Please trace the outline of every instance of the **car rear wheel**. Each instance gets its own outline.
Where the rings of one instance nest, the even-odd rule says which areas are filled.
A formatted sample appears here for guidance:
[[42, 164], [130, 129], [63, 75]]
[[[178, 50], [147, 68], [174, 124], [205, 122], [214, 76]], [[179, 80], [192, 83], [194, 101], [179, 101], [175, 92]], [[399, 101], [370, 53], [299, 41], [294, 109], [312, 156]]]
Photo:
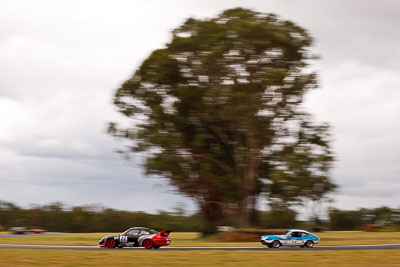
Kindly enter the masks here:
[[113, 239], [108, 239], [106, 242], [107, 249], [108, 248], [114, 248], [116, 244], [115, 240]]
[[272, 245], [273, 248], [279, 248], [281, 244], [280, 243], [280, 242], [276, 240], [274, 241], [273, 241], [271, 245]]
[[312, 248], [314, 246], [314, 242], [310, 240], [308, 240], [305, 244], [306, 247], [308, 248]]
[[143, 246], [147, 249], [151, 249], [153, 247], [153, 243], [151, 239], [145, 239], [143, 242]]

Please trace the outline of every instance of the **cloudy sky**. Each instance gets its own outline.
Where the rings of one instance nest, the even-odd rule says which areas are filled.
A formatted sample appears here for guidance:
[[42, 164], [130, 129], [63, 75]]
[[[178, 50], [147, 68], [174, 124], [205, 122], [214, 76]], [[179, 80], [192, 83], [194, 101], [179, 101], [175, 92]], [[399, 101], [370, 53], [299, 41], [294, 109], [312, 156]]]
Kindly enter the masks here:
[[327, 122], [333, 126], [334, 148], [338, 160], [332, 171], [333, 180], [341, 187], [333, 196], [335, 207], [346, 209], [387, 205], [398, 208], [400, 201], [400, 37], [398, 30], [400, 24], [400, 1], [376, 1], [357, 0], [323, 1], [267, 0], [251, 1], [184, 0], [180, 1], [146, 0], [115, 1], [1, 0], [0, 5], [0, 200], [11, 201], [23, 206], [61, 201], [69, 205], [78, 205], [96, 203], [113, 208], [154, 212], [161, 209], [170, 210], [184, 202], [190, 210], [195, 207], [191, 201], [178, 195], [163, 180], [144, 177], [139, 156], [132, 162], [125, 161], [115, 152], [122, 144], [105, 133], [107, 122], [120, 119], [111, 103], [111, 97], [120, 84], [131, 75], [152, 50], [163, 47], [171, 38], [170, 32], [189, 17], [208, 18], [215, 16], [225, 9], [241, 6], [268, 13], [275, 13], [308, 29], [316, 41], [314, 49], [322, 58], [314, 65], [318, 71], [320, 88], [309, 94], [305, 105], [318, 121]]

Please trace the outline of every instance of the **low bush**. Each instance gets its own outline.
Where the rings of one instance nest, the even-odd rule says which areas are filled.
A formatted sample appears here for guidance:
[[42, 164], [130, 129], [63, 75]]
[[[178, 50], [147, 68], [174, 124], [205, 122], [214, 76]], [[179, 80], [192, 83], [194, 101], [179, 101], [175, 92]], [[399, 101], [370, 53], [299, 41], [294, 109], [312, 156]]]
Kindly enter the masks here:
[[362, 226], [363, 230], [369, 232], [374, 232], [379, 230], [383, 227], [377, 226], [379, 225], [370, 224], [366, 224]]
[[268, 229], [264, 230], [237, 230], [222, 232], [220, 232], [210, 239], [213, 241], [224, 242], [251, 242], [258, 241], [262, 235], [279, 235], [284, 233], [288, 230], [286, 229]]

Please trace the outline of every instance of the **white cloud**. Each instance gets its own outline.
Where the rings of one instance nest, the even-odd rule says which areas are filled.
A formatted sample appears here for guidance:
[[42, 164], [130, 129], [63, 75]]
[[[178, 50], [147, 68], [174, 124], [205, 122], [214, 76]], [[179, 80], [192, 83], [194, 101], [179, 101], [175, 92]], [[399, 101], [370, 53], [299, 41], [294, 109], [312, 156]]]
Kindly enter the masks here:
[[[187, 199], [163, 191], [172, 189], [158, 179], [146, 179], [137, 163], [133, 167], [113, 152], [120, 144], [104, 133], [108, 121], [121, 119], [111, 104], [111, 98], [114, 91], [154, 49], [162, 47], [169, 39], [171, 30], [177, 27], [188, 17], [206, 18], [214, 16], [224, 9], [240, 6], [253, 8], [259, 11], [277, 13], [285, 19], [293, 20], [309, 30], [316, 39], [316, 50], [322, 57], [316, 67], [320, 75], [321, 88], [309, 94], [306, 105], [319, 121], [326, 121], [333, 126], [334, 149], [338, 159], [332, 174], [340, 188], [335, 205], [341, 208], [349, 207], [345, 202], [351, 200], [355, 207], [400, 203], [398, 178], [399, 174], [400, 128], [398, 117], [400, 113], [400, 80], [398, 73], [400, 58], [400, 36], [394, 32], [393, 25], [399, 25], [399, 1], [367, 2], [358, 0], [329, 2], [313, 1], [260, 1], [254, 0], [224, 1], [44, 1], [5, 0], [0, 2], [0, 158], [0, 198], [22, 204], [43, 203], [60, 200], [75, 204], [99, 203], [109, 206], [134, 210], [157, 210], [159, 206], [165, 209]], [[119, 193], [118, 197], [107, 199], [102, 197], [115, 187]], [[140, 201], [149, 195], [153, 196], [149, 202]], [[15, 194], [16, 190], [25, 194]]]
[[[330, 122], [333, 126], [334, 149], [338, 159], [333, 170], [333, 176], [340, 187], [337, 205], [345, 207], [340, 196], [354, 197], [360, 201], [353, 204], [362, 207], [362, 197], [371, 197], [377, 200], [376, 206], [399, 202], [399, 197], [397, 193], [400, 189], [400, 183], [396, 182], [400, 173], [400, 168], [397, 163], [400, 159], [400, 143], [397, 138], [400, 134], [400, 125], [399, 121], [400, 105], [400, 80], [396, 72], [375, 66], [367, 66], [355, 61], [345, 62], [332, 68], [326, 68], [321, 74], [322, 90], [316, 91], [309, 95], [307, 104], [319, 120]], [[368, 201], [369, 206], [372, 201]]]

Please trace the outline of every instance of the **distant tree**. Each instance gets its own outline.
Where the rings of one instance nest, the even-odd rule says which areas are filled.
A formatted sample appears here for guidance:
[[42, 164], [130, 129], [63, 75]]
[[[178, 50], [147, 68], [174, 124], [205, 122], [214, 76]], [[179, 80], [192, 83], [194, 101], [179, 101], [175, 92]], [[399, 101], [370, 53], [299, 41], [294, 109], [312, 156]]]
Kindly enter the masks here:
[[330, 225], [331, 230], [354, 230], [359, 229], [362, 225], [362, 216], [361, 211], [343, 210], [334, 209], [330, 209], [329, 211]]
[[271, 209], [268, 211], [260, 212], [260, 227], [268, 229], [282, 229], [293, 228], [297, 227], [299, 223], [296, 219], [297, 213], [293, 210], [287, 207], [283, 207], [280, 205], [276, 205], [275, 203], [271, 203]]
[[225, 11], [216, 18], [205, 20], [188, 19], [181, 27], [173, 31], [172, 41], [164, 48], [156, 50], [146, 59], [132, 77], [117, 90], [114, 101], [120, 112], [130, 119], [130, 125], [126, 127], [111, 123], [108, 131], [118, 137], [131, 141], [126, 152], [148, 152], [145, 166], [147, 173], [167, 178], [179, 191], [196, 200], [208, 222], [208, 231], [213, 232], [222, 221], [226, 211], [234, 212], [241, 226], [254, 224], [257, 198], [265, 190], [272, 197], [288, 203], [297, 202], [302, 198], [320, 199], [334, 188], [328, 176], [328, 169], [333, 158], [329, 151], [328, 128], [311, 123], [308, 116], [300, 107], [305, 93], [316, 86], [316, 74], [304, 71], [313, 56], [309, 50], [313, 40], [304, 29], [289, 21], [285, 21], [272, 14], [264, 14], [245, 9], [237, 8]]
[[389, 207], [383, 206], [378, 208], [370, 209], [364, 209], [366, 208], [360, 209], [360, 211], [362, 216], [362, 220], [364, 224], [372, 224], [376, 226], [391, 226], [398, 225], [400, 221], [400, 210], [391, 208]]
[[0, 225], [7, 229], [11, 227], [16, 226], [16, 223], [18, 223], [21, 221], [15, 219], [21, 212], [21, 208], [14, 204], [10, 202], [0, 201]]
[[71, 226], [71, 219], [67, 211], [65, 211], [65, 205], [59, 202], [54, 202], [56, 203], [51, 203], [40, 207], [40, 209], [43, 213], [44, 218], [45, 216], [44, 224], [42, 225], [36, 225], [36, 227], [40, 226], [50, 231], [67, 231], [74, 232], [74, 229], [71, 229], [70, 224]]

